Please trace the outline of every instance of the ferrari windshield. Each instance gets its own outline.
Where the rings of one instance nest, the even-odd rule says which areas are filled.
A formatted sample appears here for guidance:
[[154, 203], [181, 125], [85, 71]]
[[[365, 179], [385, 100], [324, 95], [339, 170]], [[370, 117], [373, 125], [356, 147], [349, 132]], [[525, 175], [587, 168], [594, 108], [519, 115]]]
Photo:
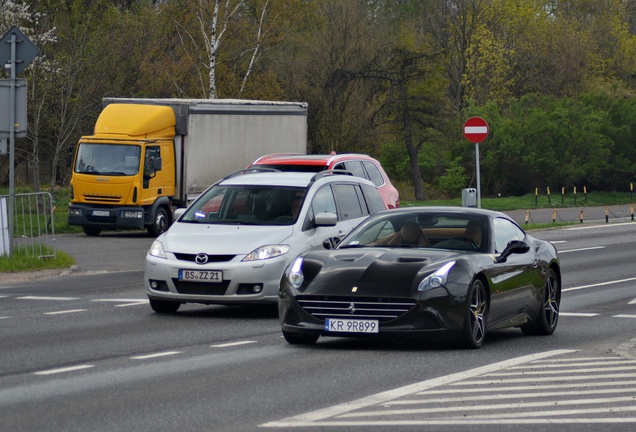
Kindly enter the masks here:
[[295, 223], [305, 195], [305, 189], [298, 187], [284, 187], [253, 185], [219, 185], [211, 188], [207, 191], [189, 207], [179, 222], [218, 224], [280, 225], [290, 225]]
[[487, 245], [487, 238], [484, 234], [487, 230], [487, 219], [473, 214], [447, 213], [400, 212], [393, 214], [389, 213], [376, 217], [372, 217], [351, 233], [338, 247], [343, 248], [348, 248], [369, 246], [384, 247], [420, 248], [435, 248], [459, 250], [471, 250], [486, 251]]

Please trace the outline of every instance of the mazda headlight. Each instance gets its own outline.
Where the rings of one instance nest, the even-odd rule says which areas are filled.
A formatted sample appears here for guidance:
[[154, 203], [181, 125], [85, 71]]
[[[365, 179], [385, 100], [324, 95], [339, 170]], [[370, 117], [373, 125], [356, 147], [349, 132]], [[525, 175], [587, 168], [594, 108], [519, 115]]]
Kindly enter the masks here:
[[152, 244], [149, 250], [148, 254], [152, 256], [160, 258], [167, 259], [167, 256], [164, 250], [162, 242], [155, 240]]
[[451, 261], [446, 264], [430, 275], [423, 279], [420, 283], [418, 287], [418, 291], [423, 291], [428, 288], [434, 288], [445, 285], [447, 281], [448, 275], [451, 269], [456, 263], [455, 261]]
[[264, 260], [277, 257], [286, 254], [289, 250], [289, 245], [267, 245], [258, 248], [247, 255], [242, 261], [253, 261]]

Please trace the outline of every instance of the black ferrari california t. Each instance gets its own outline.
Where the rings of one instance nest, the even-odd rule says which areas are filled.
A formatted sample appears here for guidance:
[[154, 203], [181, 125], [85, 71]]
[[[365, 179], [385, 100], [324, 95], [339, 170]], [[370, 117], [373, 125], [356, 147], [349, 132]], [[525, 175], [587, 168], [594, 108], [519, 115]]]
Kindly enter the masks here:
[[439, 340], [458, 341], [465, 347], [480, 348], [488, 331], [509, 327], [519, 327], [525, 334], [550, 335], [555, 331], [558, 322], [561, 293], [561, 272], [556, 248], [550, 243], [531, 236], [505, 214], [488, 210], [454, 207], [409, 207], [380, 212], [368, 218], [333, 249], [311, 251], [297, 257], [286, 270], [281, 280], [279, 292], [279, 317], [284, 337], [290, 344], [313, 344], [322, 336], [411, 338], [418, 340]]

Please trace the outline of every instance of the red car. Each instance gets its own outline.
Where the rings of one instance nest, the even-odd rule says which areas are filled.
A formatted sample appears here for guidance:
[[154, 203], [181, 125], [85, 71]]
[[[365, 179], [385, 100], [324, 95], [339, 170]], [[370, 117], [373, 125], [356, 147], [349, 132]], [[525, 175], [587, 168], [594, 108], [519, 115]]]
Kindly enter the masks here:
[[399, 208], [399, 192], [392, 184], [382, 166], [376, 159], [364, 154], [337, 154], [319, 155], [282, 153], [262, 156], [250, 165], [250, 167], [256, 166], [277, 169], [283, 171], [308, 172], [316, 172], [333, 169], [341, 169], [349, 171], [355, 175], [369, 180], [375, 184], [388, 209]]

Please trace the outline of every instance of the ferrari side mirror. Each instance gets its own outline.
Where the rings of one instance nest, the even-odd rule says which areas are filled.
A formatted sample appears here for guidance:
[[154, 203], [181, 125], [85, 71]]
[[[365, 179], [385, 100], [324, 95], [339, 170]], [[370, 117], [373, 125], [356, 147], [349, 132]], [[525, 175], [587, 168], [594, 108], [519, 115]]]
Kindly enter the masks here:
[[521, 254], [525, 253], [529, 251], [529, 246], [526, 242], [522, 241], [510, 241], [502, 253], [494, 260], [498, 263], [506, 262], [507, 258], [508, 257], [513, 254]]

